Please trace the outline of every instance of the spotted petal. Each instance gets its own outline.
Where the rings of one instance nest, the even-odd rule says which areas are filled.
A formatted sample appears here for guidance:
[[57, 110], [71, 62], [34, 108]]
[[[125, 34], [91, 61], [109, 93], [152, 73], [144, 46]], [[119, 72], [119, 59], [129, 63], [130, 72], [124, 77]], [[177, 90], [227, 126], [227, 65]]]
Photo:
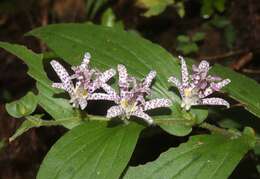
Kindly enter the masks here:
[[174, 84], [178, 89], [182, 97], [183, 97], [183, 90], [182, 85], [178, 79], [176, 77], [172, 76], [168, 79], [168, 82], [170, 82]]
[[112, 106], [112, 107], [108, 109], [106, 117], [109, 118], [114, 118], [115, 117], [124, 115], [124, 111], [122, 107], [117, 105], [118, 106]]
[[231, 80], [230, 79], [227, 79], [223, 80], [221, 82], [215, 83], [211, 83], [211, 87], [216, 91], [218, 91], [225, 86], [231, 82]]
[[50, 63], [57, 74], [62, 82], [64, 89], [71, 94], [72, 92], [73, 94], [73, 89], [74, 87], [72, 82], [68, 73], [62, 65], [58, 62], [54, 60], [53, 59]]
[[150, 71], [149, 73], [145, 78], [143, 82], [145, 88], [149, 88], [150, 87], [152, 82], [156, 75], [156, 71]]
[[54, 88], [62, 89], [65, 90], [64, 85], [61, 83], [53, 83], [52, 86]]
[[166, 99], [154, 99], [150, 100], [146, 102], [145, 102], [144, 106], [143, 110], [144, 108], [144, 112], [145, 111], [158, 108], [164, 107], [168, 107], [172, 105], [172, 102], [170, 100]]
[[182, 85], [184, 87], [188, 87], [189, 83], [189, 75], [187, 66], [185, 61], [183, 57], [181, 56], [179, 56], [179, 57], [181, 61], [181, 71]]
[[111, 95], [103, 93], [92, 93], [94, 94], [89, 94], [89, 97], [88, 95], [87, 100], [104, 100], [113, 101], [117, 101], [118, 99], [118, 97], [116, 96]]
[[201, 70], [206, 72], [207, 71], [210, 69], [210, 65], [209, 64], [206, 60], [202, 60], [199, 65], [198, 68]]
[[225, 100], [221, 98], [217, 98], [214, 97], [210, 98], [206, 98], [202, 99], [201, 103], [199, 104], [202, 105], [222, 105], [227, 107], [228, 109], [230, 106], [230, 104]]
[[105, 83], [106, 82], [112, 78], [114, 75], [115, 77], [116, 71], [114, 69], [110, 69], [108, 70], [107, 70], [101, 74], [101, 77], [100, 75], [99, 80]]
[[128, 76], [126, 68], [124, 65], [119, 64], [118, 67], [119, 80], [119, 84], [118, 82], [120, 88], [123, 88], [128, 87], [128, 83], [127, 80]]
[[105, 83], [112, 78], [116, 73], [117, 72], [113, 69], [110, 69], [108, 70], [103, 73], [95, 80], [94, 80], [91, 90], [91, 91], [95, 92], [94, 91], [100, 88], [102, 88], [109, 94], [113, 93], [114, 94], [115, 92], [110, 86]]
[[135, 117], [141, 118], [146, 121], [149, 125], [153, 124], [153, 120], [149, 115], [145, 113], [141, 110], [137, 110], [133, 112], [132, 115], [133, 116], [137, 116]]
[[111, 95], [117, 96], [115, 95], [117, 95], [115, 90], [109, 85], [105, 83], [104, 82], [101, 86], [102, 89], [107, 93]]

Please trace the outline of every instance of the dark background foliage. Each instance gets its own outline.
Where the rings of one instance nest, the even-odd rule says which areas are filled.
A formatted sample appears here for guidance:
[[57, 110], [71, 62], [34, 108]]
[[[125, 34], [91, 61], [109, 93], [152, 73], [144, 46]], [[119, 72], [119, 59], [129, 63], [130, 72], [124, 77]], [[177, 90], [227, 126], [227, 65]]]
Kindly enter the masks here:
[[[144, 17], [145, 7], [132, 0], [119, 0], [103, 1], [95, 11], [95, 4], [99, 1], [73, 0], [1, 0], [0, 5], [0, 41], [8, 41], [23, 44], [37, 52], [45, 51], [47, 47], [36, 39], [23, 35], [33, 28], [55, 23], [70, 22], [84, 22], [91, 21], [99, 25], [104, 18], [108, 8], [113, 10], [108, 16], [112, 16], [127, 29], [139, 34], [152, 41], [159, 44], [175, 55], [183, 54], [198, 60], [207, 59], [212, 63], [221, 63], [260, 82], [260, 63], [259, 59], [260, 53], [260, 2], [256, 0], [230, 0], [224, 3], [224, 10], [208, 8], [204, 1], [194, 0], [177, 1], [183, 3], [185, 14], [183, 18], [177, 5], [170, 5], [160, 14], [150, 17]], [[66, 130], [61, 127], [53, 127], [32, 129], [11, 143], [6, 142], [23, 120], [10, 117], [5, 110], [4, 104], [22, 97], [28, 91], [33, 89], [35, 82], [26, 74], [27, 68], [22, 62], [1, 49], [0, 54], [0, 173], [0, 179], [24, 179], [35, 178], [39, 166], [43, 158], [52, 145]], [[160, 153], [187, 140], [187, 138], [174, 137], [158, 129], [153, 138], [149, 138], [149, 128], [139, 140], [136, 150], [130, 162], [131, 165], [135, 165], [156, 159]], [[259, 157], [251, 152], [244, 157], [244, 159], [231, 176], [235, 178], [260, 178], [256, 165], [260, 163]], [[204, 130], [195, 129], [193, 134], [205, 133]], [[154, 148], [153, 152], [147, 153], [150, 148]], [[210, 16], [205, 19], [205, 14]]]

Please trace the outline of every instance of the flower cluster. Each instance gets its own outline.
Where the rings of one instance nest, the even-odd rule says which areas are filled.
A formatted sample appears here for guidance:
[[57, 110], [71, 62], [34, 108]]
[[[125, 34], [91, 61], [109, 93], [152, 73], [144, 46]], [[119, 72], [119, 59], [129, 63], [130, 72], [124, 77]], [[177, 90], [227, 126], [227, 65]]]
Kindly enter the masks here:
[[[63, 66], [58, 62], [54, 60], [50, 62], [53, 68], [59, 77], [62, 83], [53, 83], [52, 85], [53, 87], [62, 89], [69, 93], [70, 97], [70, 101], [74, 107], [80, 107], [83, 111], [87, 106], [87, 100], [109, 100], [110, 98], [108, 94], [102, 93], [93, 93], [98, 89], [102, 88], [105, 92], [109, 91], [110, 87], [107, 83], [116, 73], [114, 69], [110, 69], [102, 73], [97, 70], [89, 68], [89, 63], [91, 57], [89, 53], [85, 53], [82, 63], [78, 66], [73, 66], [72, 69], [74, 72], [74, 74], [70, 76]], [[73, 79], [76, 81], [74, 86]]]
[[[55, 60], [51, 61], [51, 65], [59, 77], [61, 81], [60, 83], [53, 83], [51, 86], [65, 90], [70, 96], [70, 101], [74, 107], [81, 108], [82, 110], [86, 108], [89, 100], [105, 100], [112, 101], [116, 104], [108, 109], [107, 114], [107, 118], [119, 117], [128, 119], [132, 116], [139, 118], [141, 118], [149, 124], [153, 124], [153, 119], [145, 112], [153, 109], [165, 107], [170, 107], [173, 103], [168, 99], [156, 99], [146, 100], [146, 97], [150, 95], [152, 82], [156, 75], [156, 71], [151, 71], [144, 79], [140, 81], [129, 75], [125, 66], [120, 64], [117, 67], [119, 78], [118, 86], [119, 88], [119, 94], [110, 86], [106, 83], [117, 73], [114, 69], [110, 69], [104, 72], [100, 72], [99, 70], [90, 68], [89, 65], [91, 56], [89, 53], [85, 53], [82, 63], [78, 66], [73, 66], [72, 69], [74, 74], [70, 75], [60, 63]], [[182, 98], [182, 102], [181, 106], [187, 110], [189, 110], [192, 105], [223, 105], [229, 107], [229, 103], [223, 99], [214, 97], [206, 98], [214, 92], [219, 90], [231, 81], [228, 79], [223, 80], [219, 77], [212, 76], [208, 74], [210, 67], [208, 61], [202, 61], [198, 66], [194, 65], [192, 67], [192, 73], [190, 76], [189, 74], [185, 60], [181, 57], [181, 83], [177, 78], [173, 76], [169, 78], [169, 82], [173, 83], [178, 89]], [[100, 88], [105, 92], [95, 92]]]
[[156, 75], [156, 71], [151, 71], [140, 83], [133, 77], [129, 76], [126, 69], [124, 65], [118, 65], [119, 81], [119, 86], [120, 92], [118, 96], [114, 91], [112, 95], [116, 98], [114, 100], [117, 105], [113, 106], [108, 110], [107, 114], [107, 118], [113, 118], [119, 116], [123, 116], [129, 119], [131, 115], [136, 117], [144, 119], [148, 124], [152, 124], [153, 122], [152, 118], [147, 114], [146, 115], [145, 111], [151, 110], [156, 108], [167, 107], [171, 106], [171, 101], [167, 99], [154, 99], [147, 101], [145, 100], [145, 96], [150, 94], [150, 86], [152, 82]]
[[189, 74], [186, 63], [183, 57], [179, 57], [181, 61], [181, 82], [175, 77], [173, 76], [168, 79], [168, 81], [174, 84], [178, 89], [182, 98], [182, 102], [181, 107], [186, 108], [184, 109], [189, 110], [191, 106], [198, 105], [223, 105], [229, 108], [229, 103], [225, 100], [221, 98], [212, 97], [210, 98], [205, 98], [207, 97], [213, 93], [213, 92], [218, 91], [232, 81], [229, 80], [231, 79], [226, 79], [222, 80], [220, 77], [212, 76], [208, 74], [210, 67], [208, 62], [203, 60], [198, 66], [194, 65], [192, 67], [192, 73], [190, 76]]

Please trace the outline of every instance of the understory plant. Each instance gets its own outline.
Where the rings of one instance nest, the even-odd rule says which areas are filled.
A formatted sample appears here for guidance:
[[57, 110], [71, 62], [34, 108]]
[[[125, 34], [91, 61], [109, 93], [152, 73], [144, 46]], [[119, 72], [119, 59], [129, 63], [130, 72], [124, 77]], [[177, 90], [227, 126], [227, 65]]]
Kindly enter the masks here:
[[[35, 29], [27, 34], [41, 39], [51, 50], [38, 54], [21, 45], [0, 42], [0, 47], [22, 59], [29, 67], [28, 73], [36, 82], [37, 93], [29, 92], [19, 100], [6, 104], [6, 108], [10, 115], [17, 118], [25, 117], [26, 119], [11, 138], [10, 142], [32, 127], [60, 125], [69, 130], [55, 143], [42, 162], [37, 177], [38, 179], [67, 178], [73, 179], [116, 178], [142, 179], [179, 178], [219, 179], [228, 178], [240, 161], [250, 149], [254, 149], [258, 141], [255, 130], [247, 125], [237, 129], [221, 127], [219, 121], [227, 118], [226, 113], [230, 116], [237, 116], [232, 111], [233, 106], [241, 103], [238, 113], [247, 111], [253, 115], [255, 120], [259, 120], [260, 112], [260, 87], [257, 82], [220, 65], [211, 66], [205, 59], [198, 64], [191, 59], [187, 59], [183, 57], [175, 58], [161, 47], [146, 40], [136, 35], [117, 28], [112, 28], [90, 24], [58, 24]], [[128, 165], [141, 132], [148, 128], [153, 131], [158, 127], [170, 134], [182, 138], [189, 135], [189, 139], [177, 147], [171, 148], [164, 152], [156, 160], [135, 166]], [[103, 115], [88, 109], [90, 101], [97, 108], [107, 112]], [[35, 110], [37, 105], [46, 111], [40, 114]], [[201, 134], [191, 132], [195, 128], [203, 128]]]

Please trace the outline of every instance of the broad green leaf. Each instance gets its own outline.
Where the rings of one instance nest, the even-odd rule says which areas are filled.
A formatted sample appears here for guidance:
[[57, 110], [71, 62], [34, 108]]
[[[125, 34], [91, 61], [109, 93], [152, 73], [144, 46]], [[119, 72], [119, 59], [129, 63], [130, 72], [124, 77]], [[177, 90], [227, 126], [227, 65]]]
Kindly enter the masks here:
[[16, 118], [21, 118], [21, 117], [29, 115], [34, 112], [37, 106], [37, 98], [32, 92], [28, 92], [25, 96], [18, 100], [12, 102], [5, 105], [6, 109], [7, 112], [12, 116]]
[[[61, 92], [61, 90], [58, 90], [51, 87], [51, 83], [52, 83], [48, 78], [45, 72], [44, 72], [42, 55], [39, 55], [33, 52], [25, 47], [21, 45], [17, 45], [3, 42], [0, 42], [0, 47], [1, 47], [20, 58], [21, 59], [28, 65], [29, 69], [28, 74], [37, 81], [37, 87], [39, 91], [39, 94], [37, 95], [37, 99], [40, 106], [44, 109], [55, 119], [59, 119], [71, 117], [75, 117], [76, 116], [76, 112], [68, 102], [68, 100], [58, 98], [53, 96], [56, 92], [57, 93]], [[67, 128], [71, 128], [74, 126], [66, 125]]]
[[255, 81], [249, 78], [244, 75], [237, 73], [230, 69], [217, 64], [211, 69], [212, 74], [217, 74], [223, 78], [229, 78], [232, 82], [224, 88], [223, 91], [227, 92], [231, 97], [237, 100], [242, 103], [242, 104], [245, 108], [246, 109], [255, 115], [259, 117], [260, 117], [260, 92], [259, 94], [260, 89], [260, 85]]
[[136, 144], [139, 134], [143, 127], [134, 123], [127, 125], [121, 125], [109, 128], [106, 123], [92, 122], [87, 122], [74, 128], [62, 137], [50, 150], [42, 163], [38, 174], [37, 179], [81, 179], [79, 178], [90, 179], [96, 178], [101, 179], [105, 178], [110, 179], [118, 179], [125, 168], [131, 156]]
[[26, 132], [30, 129], [35, 127], [48, 126], [55, 126], [60, 125], [75, 126], [75, 124], [77, 124], [81, 121], [79, 118], [75, 117], [74, 118], [72, 117], [67, 119], [55, 120], [45, 120], [41, 119], [41, 115], [37, 115], [33, 116], [27, 116], [25, 121], [22, 124], [16, 131], [9, 139], [10, 142], [14, 140], [21, 135]]
[[123, 179], [132, 179], [136, 178], [149, 179], [185, 179], [189, 178], [198, 179], [224, 179], [228, 177], [245, 154], [252, 147], [251, 142], [255, 143], [255, 139], [250, 135], [244, 134], [240, 137], [236, 138], [231, 138], [224, 136], [216, 134], [212, 135], [202, 135], [192, 136], [188, 142], [180, 145], [179, 147], [171, 149], [164, 153], [157, 159], [153, 162], [150, 162], [146, 164], [135, 167], [130, 167], [127, 171]]
[[[86, 24], [61, 24], [57, 25], [53, 25], [33, 30], [30, 34], [42, 39], [56, 54], [67, 62], [67, 63], [75, 65], [80, 63], [83, 55], [86, 51], [90, 52], [92, 56], [91, 65], [103, 70], [110, 68], [116, 68], [117, 64], [125, 64], [130, 74], [136, 76], [140, 79], [145, 77], [152, 69], [157, 71], [157, 75], [152, 92], [152, 98], [158, 97], [161, 98], [170, 98], [174, 103], [174, 105], [179, 105], [180, 100], [179, 95], [172, 90], [168, 90], [171, 86], [167, 80], [171, 75], [180, 76], [180, 70], [179, 61], [159, 46], [130, 33], [117, 29], [94, 25]], [[185, 119], [185, 113], [175, 110], [176, 106], [172, 107], [173, 112], [166, 112], [168, 119], [173, 120], [181, 118]], [[203, 117], [198, 121], [203, 121], [207, 115], [207, 111], [201, 109], [198, 116], [194, 109], [190, 111], [198, 118]], [[172, 130], [174, 130], [175, 125], [172, 125]], [[163, 115], [163, 113], [157, 115]]]
[[174, 0], [137, 0], [136, 5], [143, 8], [147, 9], [147, 10], [144, 14], [144, 16], [149, 17], [157, 15], [163, 12], [166, 8], [168, 6], [172, 4], [174, 4]]

